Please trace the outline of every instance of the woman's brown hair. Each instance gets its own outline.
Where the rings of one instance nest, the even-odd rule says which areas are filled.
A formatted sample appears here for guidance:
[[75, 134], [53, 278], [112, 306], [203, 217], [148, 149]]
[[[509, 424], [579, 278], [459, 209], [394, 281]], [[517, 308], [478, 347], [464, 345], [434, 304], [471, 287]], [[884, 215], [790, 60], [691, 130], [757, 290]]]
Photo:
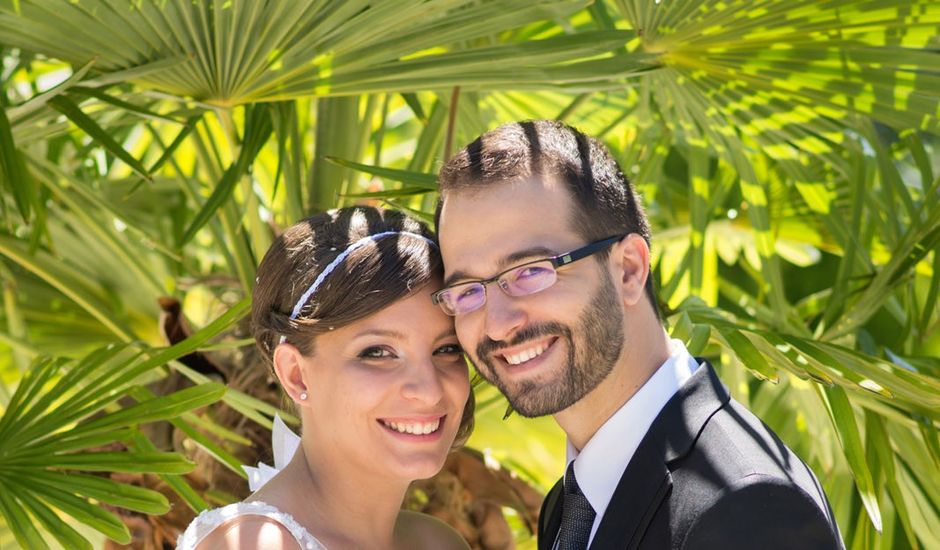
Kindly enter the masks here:
[[[308, 357], [315, 353], [316, 336], [360, 320], [381, 310], [443, 276], [443, 266], [438, 248], [429, 242], [435, 237], [426, 225], [397, 211], [358, 206], [333, 210], [309, 217], [289, 227], [274, 241], [260, 264], [253, 293], [251, 330], [261, 354], [271, 367], [274, 350], [282, 338]], [[295, 318], [291, 320], [291, 313], [298, 301], [326, 267], [353, 243], [367, 237], [385, 232], [412, 233], [386, 236], [352, 251], [323, 280], [319, 287], [304, 303]], [[462, 443], [472, 430], [474, 403], [472, 390], [462, 417], [455, 444]]]

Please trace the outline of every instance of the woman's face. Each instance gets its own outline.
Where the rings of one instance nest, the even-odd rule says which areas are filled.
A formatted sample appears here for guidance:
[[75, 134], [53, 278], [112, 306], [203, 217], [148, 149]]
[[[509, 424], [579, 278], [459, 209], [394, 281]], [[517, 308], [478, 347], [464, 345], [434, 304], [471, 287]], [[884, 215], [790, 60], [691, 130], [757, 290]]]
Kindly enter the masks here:
[[305, 404], [309, 411], [304, 429], [319, 447], [325, 445], [348, 466], [377, 470], [378, 475], [391, 475], [411, 480], [431, 477], [440, 470], [453, 443], [470, 390], [467, 367], [457, 340], [452, 320], [430, 301], [430, 292], [441, 285], [429, 286], [362, 320], [317, 336], [313, 357], [304, 357], [303, 368], [308, 394]]

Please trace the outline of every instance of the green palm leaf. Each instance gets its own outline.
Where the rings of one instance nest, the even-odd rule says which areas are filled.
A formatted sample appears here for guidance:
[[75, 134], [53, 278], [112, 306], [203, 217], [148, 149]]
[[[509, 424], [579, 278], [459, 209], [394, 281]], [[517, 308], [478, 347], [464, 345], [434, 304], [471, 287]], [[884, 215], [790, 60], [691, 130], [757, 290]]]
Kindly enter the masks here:
[[98, 351], [79, 361], [40, 359], [23, 379], [0, 419], [0, 485], [9, 490], [0, 508], [20, 543], [28, 547], [45, 547], [35, 537], [35, 530], [25, 524], [27, 511], [61, 542], [70, 541], [77, 544], [80, 535], [59, 520], [52, 510], [57, 509], [119, 541], [130, 541], [126, 526], [114, 515], [88, 502], [89, 498], [150, 513], [163, 513], [169, 508], [165, 497], [153, 491], [129, 486], [104, 478], [76, 474], [75, 471], [186, 473], [193, 465], [177, 454], [145, 451], [106, 452], [91, 450], [115, 442], [129, 443], [137, 425], [177, 417], [189, 410], [217, 401], [226, 390], [217, 384], [203, 384], [171, 394], [142, 401], [130, 407], [114, 408], [114, 400], [128, 391], [130, 380], [104, 393], [89, 392], [87, 388], [99, 388], [103, 380], [116, 378], [143, 359], [128, 348], [112, 346]]
[[924, 49], [937, 46], [940, 6], [928, 0], [887, 0], [863, 2], [791, 0], [679, 2], [650, 3], [637, 0], [621, 0], [617, 5], [636, 29], [643, 29], [642, 49], [657, 53], [668, 70], [650, 76], [663, 92], [660, 103], [674, 115], [665, 118], [689, 129], [710, 127], [716, 149], [735, 143], [734, 134], [744, 133], [767, 145], [777, 144], [767, 152], [780, 160], [792, 158], [799, 152], [825, 154], [841, 141], [837, 121], [852, 113], [867, 115], [896, 127], [937, 130], [940, 58]]
[[[631, 36], [626, 30], [551, 37], [526, 43], [473, 47], [465, 51], [441, 51], [442, 44], [470, 43], [542, 18], [562, 18], [587, 5], [583, 0], [557, 0], [535, 4], [519, 0], [484, 3], [455, 0], [372, 2], [340, 0], [321, 2], [311, 0], [258, 2], [248, 0], [192, 2], [182, 0], [133, 2], [94, 0], [63, 4], [50, 0], [9, 2], [0, 12], [0, 41], [82, 66], [93, 59], [99, 82], [116, 82], [110, 72], [150, 88], [216, 105], [230, 106], [248, 102], [281, 100], [310, 95], [354, 94], [366, 91], [447, 88], [466, 80], [467, 85], [483, 87], [512, 87], [525, 84], [551, 85], [567, 82], [597, 81], [597, 65], [569, 64], [609, 52], [625, 43]], [[640, 54], [610, 66], [619, 78], [643, 68], [644, 55]], [[497, 64], [489, 62], [496, 56], [509, 62]]]
[[[160, 397], [136, 386], [140, 376], [197, 348], [246, 313], [246, 300], [188, 339], [162, 351], [139, 350], [136, 344], [103, 347], [78, 360], [40, 358], [26, 373], [0, 417], [0, 486], [16, 490], [0, 503], [0, 511], [21, 545], [44, 547], [26, 516], [27, 512], [60, 541], [77, 540], [73, 528], [54, 519], [56, 509], [118, 541], [130, 541], [128, 529], [120, 519], [87, 500], [87, 498], [148, 513], [165, 513], [169, 506], [164, 496], [151, 490], [128, 486], [105, 478], [82, 475], [75, 472], [148, 472], [160, 475], [184, 495], [189, 488], [173, 477], [191, 470], [194, 465], [178, 454], [159, 452], [136, 430], [140, 424], [166, 420], [177, 421], [189, 411], [220, 400], [225, 392], [223, 385], [207, 382]], [[118, 398], [130, 394], [139, 400], [133, 405], [117, 407]], [[128, 449], [120, 452], [97, 450], [118, 442]], [[197, 497], [186, 500], [192, 505], [205, 506]], [[218, 457], [231, 460], [223, 450], [216, 449]]]

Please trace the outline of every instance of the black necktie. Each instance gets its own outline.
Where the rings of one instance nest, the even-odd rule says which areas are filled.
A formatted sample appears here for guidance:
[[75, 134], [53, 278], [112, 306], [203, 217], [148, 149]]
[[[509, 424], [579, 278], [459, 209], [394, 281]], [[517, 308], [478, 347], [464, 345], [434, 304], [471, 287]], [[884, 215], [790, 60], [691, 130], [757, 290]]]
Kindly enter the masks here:
[[572, 460], [568, 467], [564, 482], [564, 493], [562, 515], [557, 550], [586, 550], [590, 534], [596, 514], [576, 482]]

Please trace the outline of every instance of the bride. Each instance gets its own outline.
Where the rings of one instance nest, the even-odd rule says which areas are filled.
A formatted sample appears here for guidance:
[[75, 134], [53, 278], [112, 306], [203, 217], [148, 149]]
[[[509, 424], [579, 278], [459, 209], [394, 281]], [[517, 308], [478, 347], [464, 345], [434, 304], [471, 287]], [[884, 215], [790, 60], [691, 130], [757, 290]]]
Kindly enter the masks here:
[[200, 514], [178, 540], [178, 549], [309, 549], [468, 548], [462, 538], [447, 525], [432, 517], [399, 509], [411, 481], [431, 477], [440, 470], [449, 451], [467, 438], [472, 427], [473, 404], [466, 365], [450, 319], [431, 303], [430, 293], [441, 286], [441, 258], [426, 226], [395, 211], [355, 206], [312, 216], [288, 228], [271, 246], [260, 266], [253, 295], [252, 330], [258, 346], [299, 411], [303, 432], [289, 462], [245, 501]]

